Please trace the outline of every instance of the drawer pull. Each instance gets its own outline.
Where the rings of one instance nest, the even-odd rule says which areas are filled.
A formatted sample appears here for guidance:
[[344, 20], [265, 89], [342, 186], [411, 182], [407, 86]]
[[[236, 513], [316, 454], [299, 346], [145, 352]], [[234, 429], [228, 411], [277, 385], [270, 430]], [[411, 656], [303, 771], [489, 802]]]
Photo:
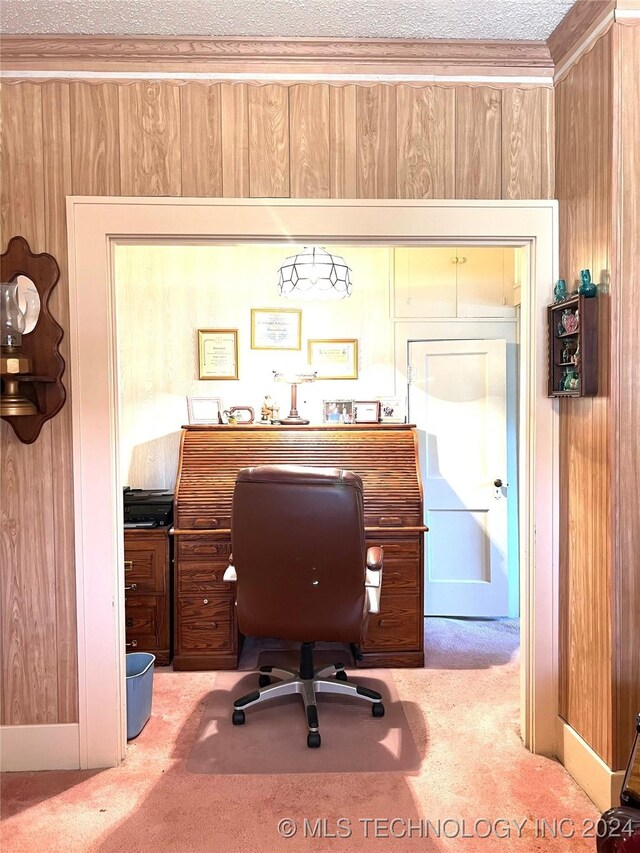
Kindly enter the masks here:
[[397, 626], [401, 624], [401, 621], [397, 619], [378, 619], [378, 627], [384, 627]]
[[207, 605], [209, 602], [210, 601], [206, 598], [204, 599], [203, 600], [203, 604]]
[[127, 586], [126, 584], [125, 589], [125, 591], [137, 591], [137, 584], [135, 583], [132, 584]]
[[138, 641], [136, 640], [132, 640], [132, 641], [125, 644], [127, 648], [128, 647], [136, 648], [138, 644]]
[[384, 527], [402, 527], [402, 521], [401, 517], [397, 516], [385, 516], [383, 517], [379, 517], [379, 526]]
[[133, 568], [133, 561], [131, 560], [125, 560], [124, 563], [124, 571], [127, 572], [132, 570]]
[[126, 621], [126, 627], [128, 628], [132, 628], [133, 626], [134, 621], [133, 618], [127, 618]]

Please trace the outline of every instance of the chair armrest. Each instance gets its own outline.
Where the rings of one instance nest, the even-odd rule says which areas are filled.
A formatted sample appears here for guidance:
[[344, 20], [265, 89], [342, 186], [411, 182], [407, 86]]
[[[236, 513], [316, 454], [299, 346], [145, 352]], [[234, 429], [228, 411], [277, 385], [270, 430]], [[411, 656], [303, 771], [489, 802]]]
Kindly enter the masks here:
[[223, 577], [223, 581], [228, 582], [237, 582], [237, 574], [233, 565], [233, 557], [232, 553], [229, 557], [229, 565], [225, 571]]
[[369, 547], [367, 551], [366, 563], [368, 569], [378, 571], [382, 569], [383, 563], [383, 547]]
[[380, 607], [383, 563], [383, 547], [370, 547], [367, 552], [367, 563], [365, 573], [365, 584], [369, 613], [380, 613]]

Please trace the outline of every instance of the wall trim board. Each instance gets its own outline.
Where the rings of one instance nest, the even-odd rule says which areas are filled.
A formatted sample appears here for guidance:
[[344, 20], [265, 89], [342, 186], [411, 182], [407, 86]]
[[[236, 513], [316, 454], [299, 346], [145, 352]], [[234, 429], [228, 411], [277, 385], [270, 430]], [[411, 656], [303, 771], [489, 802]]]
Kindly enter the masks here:
[[454, 73], [466, 69], [467, 75], [481, 68], [485, 74], [516, 74], [550, 76], [553, 70], [549, 49], [544, 41], [357, 39], [301, 38], [240, 38], [175, 37], [43, 36], [6, 35], [2, 40], [2, 67], [18, 70], [114, 70], [145, 71], [151, 62], [157, 71], [252, 72], [354, 73], [360, 70], [366, 73], [387, 73], [391, 70], [407, 73]]
[[515, 240], [530, 243], [536, 255], [532, 261], [533, 278], [522, 305], [523, 340], [521, 394], [527, 414], [522, 446], [522, 517], [527, 527], [523, 592], [526, 602], [522, 623], [523, 740], [535, 753], [555, 755], [558, 688], [556, 675], [557, 627], [552, 603], [557, 597], [557, 547], [553, 519], [559, 502], [552, 462], [553, 448], [558, 441], [556, 407], [546, 394], [546, 332], [541, 319], [550, 284], [558, 272], [558, 206], [556, 201], [321, 200], [69, 197], [67, 201], [69, 253], [71, 376], [74, 397], [73, 438], [78, 611], [80, 718], [83, 767], [116, 766], [124, 752], [124, 656], [122, 507], [119, 488], [118, 399], [115, 347], [113, 256], [115, 242], [210, 240], [213, 232], [219, 241], [315, 240], [369, 244], [448, 239], [459, 241]]
[[79, 745], [79, 723], [72, 724], [60, 724], [13, 726], [0, 726], [0, 771], [5, 772], [44, 770], [80, 770]]
[[516, 74], [511, 75], [487, 73], [487, 69], [476, 69], [476, 73], [463, 73], [451, 68], [449, 74], [424, 73], [424, 69], [415, 73], [376, 73], [240, 72], [207, 72], [159, 70], [147, 71], [115, 71], [111, 69], [97, 71], [81, 70], [19, 70], [9, 69], [0, 71], [0, 79], [10, 81], [46, 82], [50, 80], [70, 80], [100, 83], [106, 82], [167, 81], [176, 83], [201, 82], [206, 83], [215, 82], [294, 85], [298, 83], [319, 83], [334, 86], [345, 86], [355, 83], [369, 85], [387, 84], [392, 85], [402, 83], [419, 87], [427, 85], [479, 85], [501, 88], [509, 86], [526, 87], [553, 87], [552, 75], [541, 76]]
[[557, 729], [558, 758], [570, 774], [595, 804], [600, 811], [604, 811], [618, 804], [625, 771], [612, 771], [598, 755], [562, 717], [558, 716], [556, 721]]

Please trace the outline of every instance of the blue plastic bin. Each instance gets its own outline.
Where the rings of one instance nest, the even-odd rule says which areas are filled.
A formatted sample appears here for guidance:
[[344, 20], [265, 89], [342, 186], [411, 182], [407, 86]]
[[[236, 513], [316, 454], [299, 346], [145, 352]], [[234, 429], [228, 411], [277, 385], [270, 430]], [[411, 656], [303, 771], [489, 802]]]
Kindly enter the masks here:
[[127, 740], [133, 739], [138, 736], [150, 717], [152, 705], [154, 655], [150, 653], [139, 652], [126, 654], [126, 683], [127, 715]]

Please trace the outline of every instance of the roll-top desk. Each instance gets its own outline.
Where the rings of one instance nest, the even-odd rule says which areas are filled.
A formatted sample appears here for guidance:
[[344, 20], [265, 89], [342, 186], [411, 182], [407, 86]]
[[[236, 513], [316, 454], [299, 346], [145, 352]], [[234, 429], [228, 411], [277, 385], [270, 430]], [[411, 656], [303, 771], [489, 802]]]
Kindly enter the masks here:
[[384, 545], [384, 566], [381, 612], [370, 616], [367, 634], [362, 646], [364, 666], [423, 666], [423, 508], [415, 429], [408, 425], [377, 425], [323, 426], [290, 427], [247, 425], [225, 426], [191, 426], [183, 428], [174, 503], [175, 570], [174, 669], [235, 669], [240, 648], [234, 605], [234, 586], [221, 580], [231, 551], [230, 529], [233, 489], [238, 469], [265, 464], [298, 464], [349, 469], [361, 476], [364, 487], [364, 509], [367, 545]]

